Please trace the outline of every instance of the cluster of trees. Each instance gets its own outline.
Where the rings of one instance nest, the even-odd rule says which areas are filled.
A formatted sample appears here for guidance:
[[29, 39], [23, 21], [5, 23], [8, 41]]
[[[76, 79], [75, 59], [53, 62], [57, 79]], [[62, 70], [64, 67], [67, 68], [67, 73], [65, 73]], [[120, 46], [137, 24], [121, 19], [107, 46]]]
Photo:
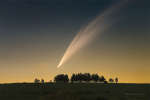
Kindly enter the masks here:
[[105, 76], [100, 76], [97, 74], [93, 74], [91, 75], [90, 73], [86, 73], [82, 74], [83, 73], [79, 73], [77, 74], [73, 74], [71, 77], [71, 82], [88, 82], [92, 81], [97, 82], [104, 82], [107, 80], [103, 77]]
[[111, 78], [109, 80], [110, 83], [114, 83], [114, 82], [118, 83], [118, 78], [116, 77], [115, 79]]
[[44, 83], [44, 79], [38, 80], [40, 79], [35, 78], [34, 83]]
[[[100, 76], [97, 74], [83, 73], [78, 73], [76, 74], [72, 74], [70, 80], [67, 74], [60, 74], [55, 76], [54, 78], [54, 82], [62, 82], [66, 83], [71, 82], [71, 83], [82, 82], [87, 82], [85, 83], [92, 82], [96, 82], [107, 83], [107, 81], [104, 76]], [[118, 78], [112, 79], [111, 77], [108, 81], [111, 83], [115, 82], [118, 83]]]
[[63, 74], [58, 74], [60, 75], [55, 76], [54, 81], [57, 82], [61, 82], [68, 83], [69, 81], [68, 75], [66, 74], [67, 75]]
[[[109, 83], [107, 82], [111, 83], [115, 83], [114, 82], [118, 83], [118, 78], [116, 77], [115, 79], [111, 78], [108, 79], [108, 82], [104, 76], [100, 76], [97, 74], [83, 73], [78, 73], [76, 74], [72, 74], [70, 78], [69, 78], [67, 74], [59, 74], [54, 77], [54, 82], [55, 82], [59, 83], [57, 82], [70, 83], [68, 82], [75, 83], [82, 83], [82, 82], [86, 83], [93, 82], [98, 83], [96, 82], [103, 83]], [[45, 82], [44, 79], [38, 80], [40, 79], [35, 78], [34, 83], [44, 83]], [[50, 82], [52, 82], [51, 80]]]

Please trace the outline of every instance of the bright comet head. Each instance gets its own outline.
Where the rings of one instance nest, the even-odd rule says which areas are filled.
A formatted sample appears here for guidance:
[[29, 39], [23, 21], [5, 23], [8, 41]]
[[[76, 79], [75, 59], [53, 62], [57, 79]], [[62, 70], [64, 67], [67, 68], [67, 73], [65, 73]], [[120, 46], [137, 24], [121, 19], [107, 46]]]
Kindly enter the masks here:
[[59, 68], [60, 68], [61, 64], [60, 64], [56, 67]]

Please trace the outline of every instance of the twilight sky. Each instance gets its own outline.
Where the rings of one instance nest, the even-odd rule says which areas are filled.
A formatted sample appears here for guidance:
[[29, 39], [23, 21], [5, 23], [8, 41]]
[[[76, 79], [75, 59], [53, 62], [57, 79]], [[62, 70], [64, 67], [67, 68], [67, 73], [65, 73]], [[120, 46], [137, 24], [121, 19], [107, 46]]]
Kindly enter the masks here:
[[57, 66], [69, 44], [80, 29], [85, 26], [91, 21], [98, 15], [102, 13], [106, 9], [110, 7], [114, 4], [123, 0], [1, 0], [0, 3], [0, 71], [0, 83], [13, 82], [32, 82], [36, 78], [43, 78], [47, 81], [51, 80], [57, 74], [63, 73], [70, 74], [79, 72], [83, 72], [98, 73], [105, 76], [106, 78], [113, 77], [119, 77], [120, 82], [125, 82], [150, 83], [150, 51], [150, 13], [149, 0], [129, 0], [129, 2], [116, 13], [112, 16], [110, 20], [116, 20], [116, 23], [102, 34], [98, 36], [95, 40], [75, 54], [72, 58], [59, 69], [57, 69]]

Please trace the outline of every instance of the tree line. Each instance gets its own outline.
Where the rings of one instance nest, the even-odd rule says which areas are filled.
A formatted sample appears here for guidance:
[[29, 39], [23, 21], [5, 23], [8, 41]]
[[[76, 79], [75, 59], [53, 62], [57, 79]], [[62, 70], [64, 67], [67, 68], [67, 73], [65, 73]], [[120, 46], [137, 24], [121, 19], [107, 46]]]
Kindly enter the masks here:
[[69, 78], [67, 74], [60, 74], [55, 76], [54, 78], [54, 82], [59, 83], [60, 82], [67, 83], [71, 82], [72, 83], [87, 83], [92, 82], [99, 83], [97, 82], [102, 83], [109, 83], [107, 82], [114, 83], [114, 82], [118, 83], [118, 78], [116, 77], [115, 79], [111, 78], [107, 81], [105, 77], [104, 76], [100, 76], [97, 74], [83, 73], [79, 73], [75, 74], [75, 73], [71, 75], [71, 78]]
[[[73, 83], [87, 83], [91, 82], [100, 83], [109, 83], [107, 82], [111, 83], [115, 83], [113, 82], [118, 83], [118, 78], [117, 77], [113, 79], [114, 78], [109, 78], [107, 81], [106, 79], [103, 75], [101, 76], [97, 74], [83, 73], [76, 73], [78, 74], [73, 73], [70, 78], [69, 78], [67, 74], [59, 74], [54, 77], [54, 82], [57, 83], [70, 83], [68, 82]], [[40, 79], [35, 78], [34, 83], [45, 83], [44, 79], [38, 80]], [[50, 82], [52, 82], [51, 80]]]

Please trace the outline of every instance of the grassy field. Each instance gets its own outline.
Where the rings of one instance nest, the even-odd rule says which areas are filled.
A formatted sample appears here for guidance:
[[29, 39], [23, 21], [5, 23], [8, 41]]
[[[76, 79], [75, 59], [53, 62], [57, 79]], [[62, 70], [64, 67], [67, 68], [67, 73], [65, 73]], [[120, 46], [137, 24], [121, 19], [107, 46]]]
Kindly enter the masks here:
[[90, 83], [92, 84], [84, 83], [66, 84], [55, 84], [51, 83], [41, 84], [23, 83], [20, 83], [16, 84], [1, 84], [0, 87], [0, 100], [150, 100], [150, 85], [146, 84], [104, 84], [96, 83], [98, 84]]

